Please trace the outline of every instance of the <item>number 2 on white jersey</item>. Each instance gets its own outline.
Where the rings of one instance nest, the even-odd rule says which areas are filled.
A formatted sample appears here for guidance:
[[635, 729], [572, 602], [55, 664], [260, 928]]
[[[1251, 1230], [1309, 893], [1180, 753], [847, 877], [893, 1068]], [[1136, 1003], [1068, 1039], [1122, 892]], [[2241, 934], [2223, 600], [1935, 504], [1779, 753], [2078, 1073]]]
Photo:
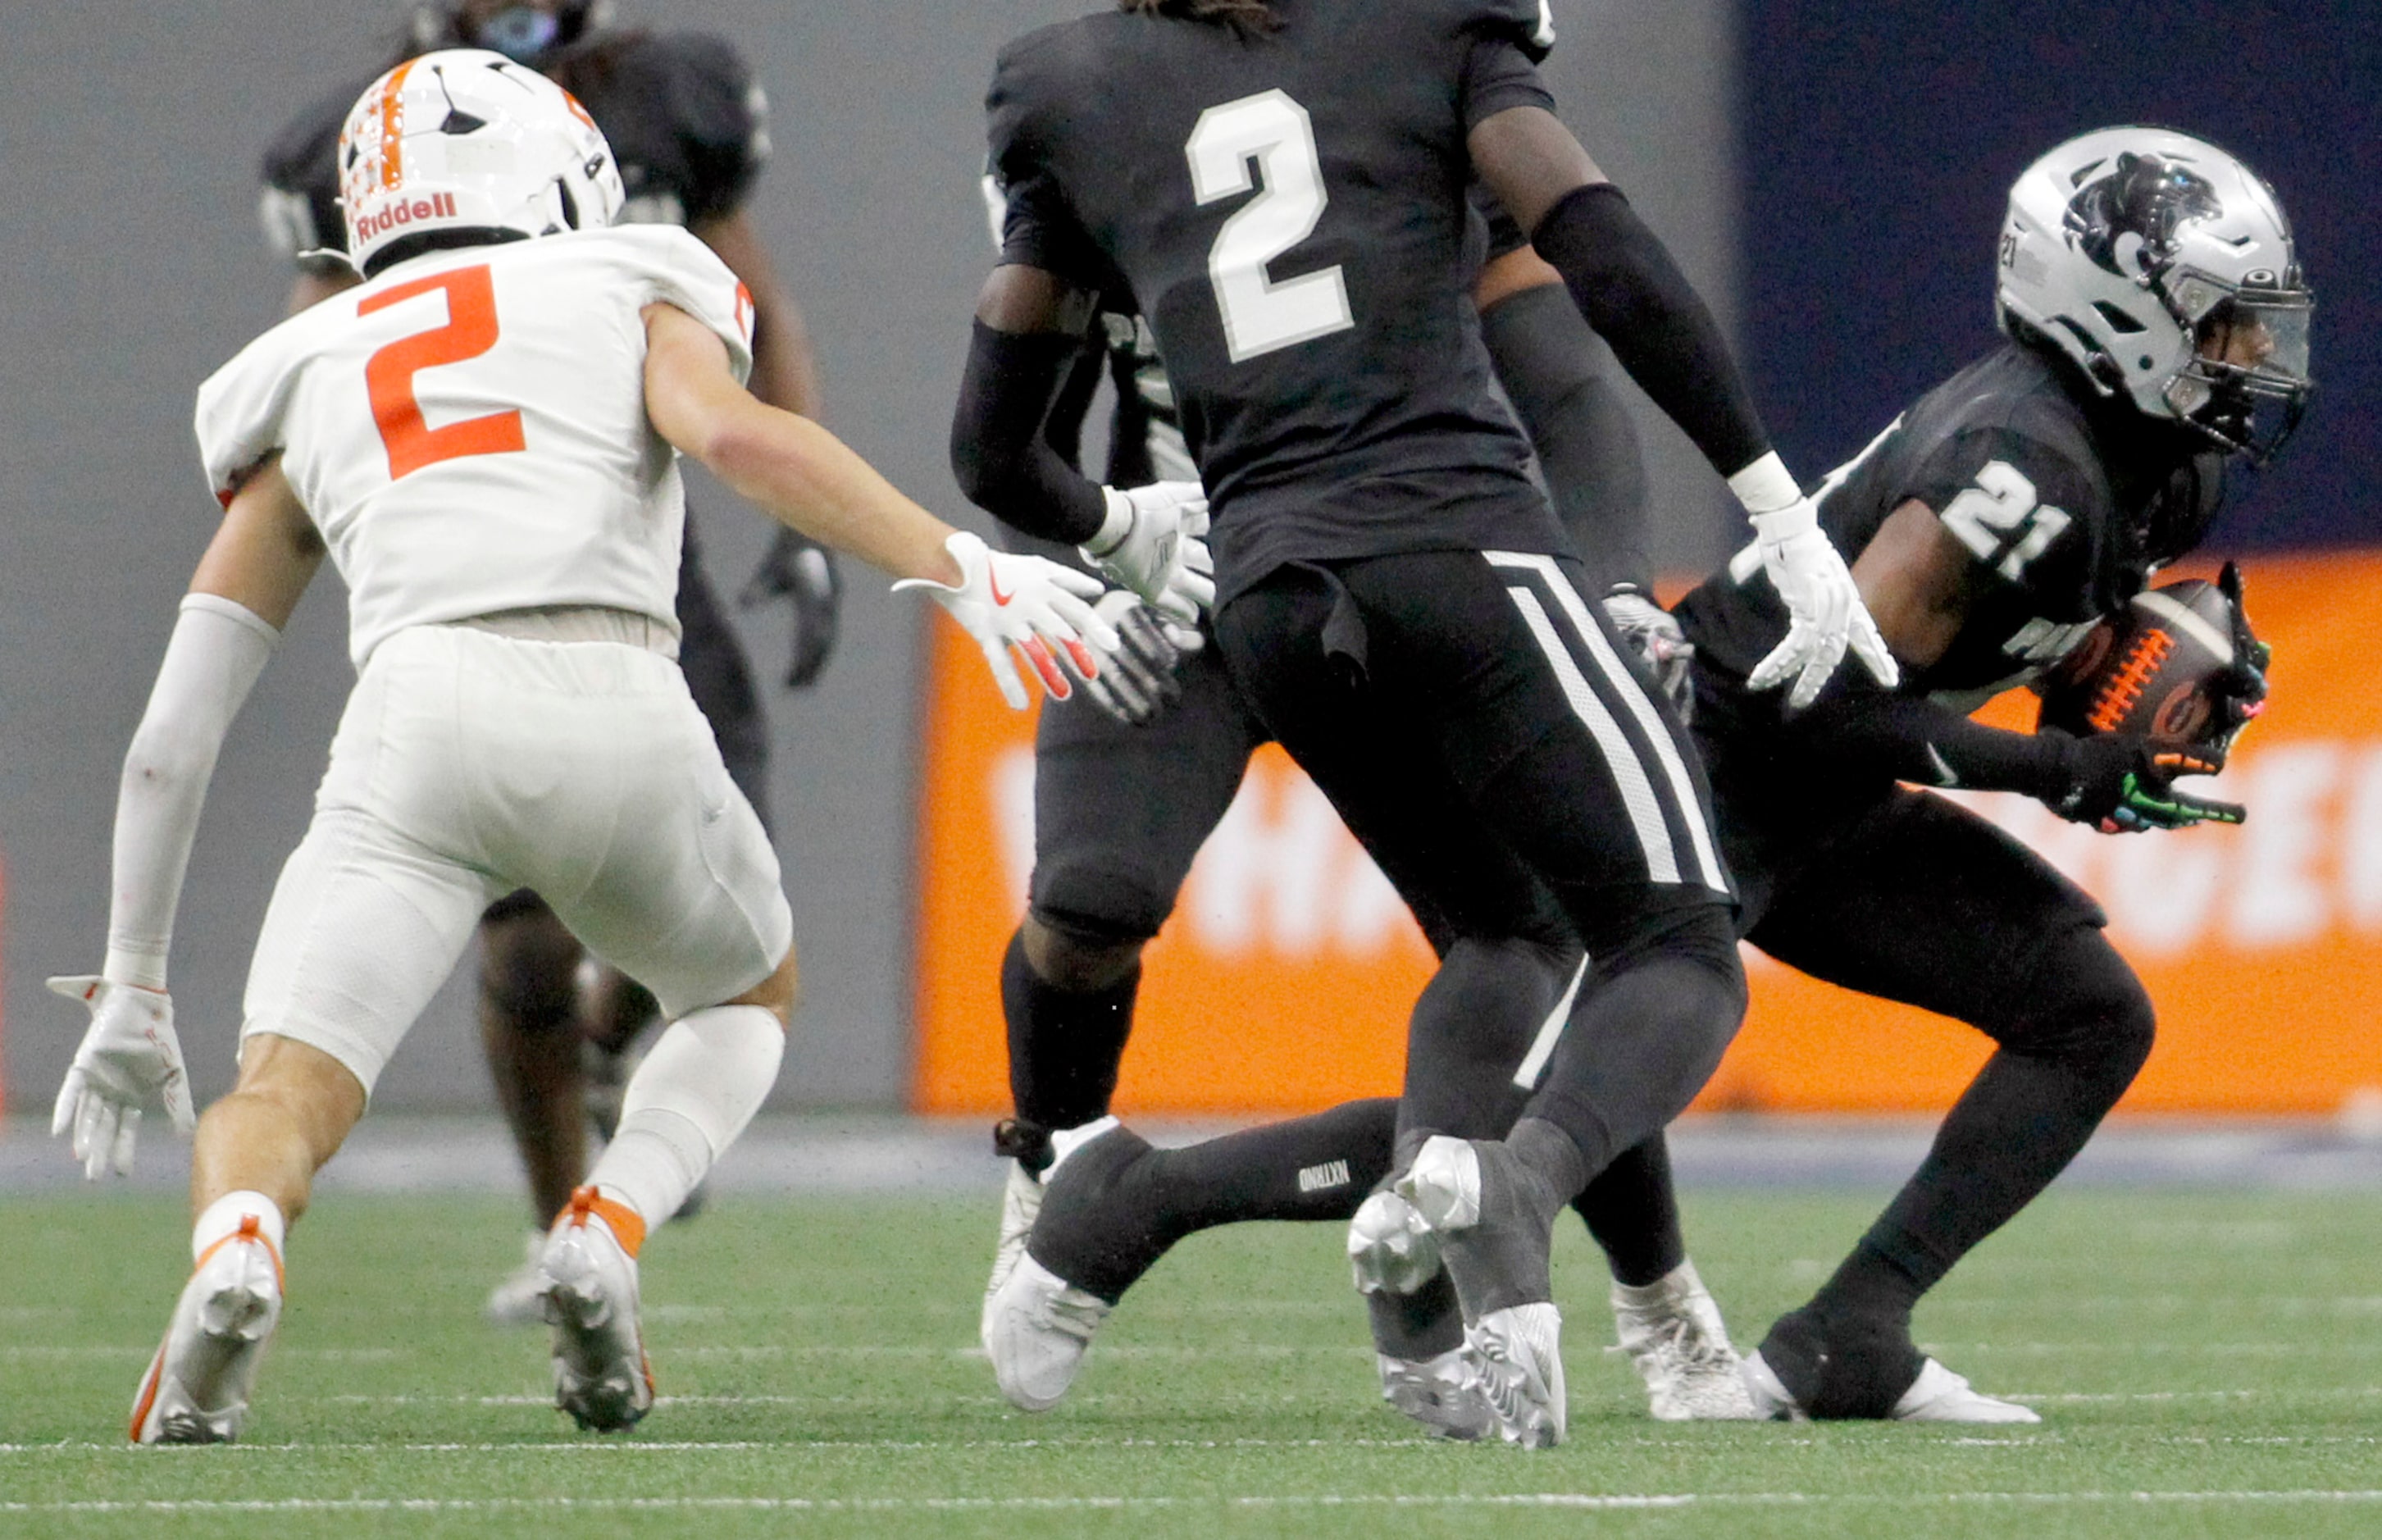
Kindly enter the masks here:
[[525, 445], [520, 411], [510, 410], [466, 419], [433, 428], [425, 424], [414, 387], [414, 376], [420, 370], [470, 361], [490, 351], [498, 339], [498, 325], [490, 267], [483, 264], [436, 274], [392, 288], [360, 301], [357, 314], [364, 316], [435, 290], [444, 290], [448, 310], [447, 323], [399, 338], [378, 350], [366, 363], [365, 375], [371, 408], [387, 452], [391, 481], [432, 464], [460, 457], [523, 451]]
[[1261, 191], [1226, 220], [1209, 251], [1209, 270], [1220, 309], [1231, 359], [1234, 363], [1354, 326], [1342, 269], [1336, 265], [1276, 283], [1268, 274], [1268, 265], [1312, 235], [1328, 202], [1310, 117], [1299, 103], [1277, 89], [1209, 108], [1202, 114], [1185, 147], [1197, 201], [1202, 205], [1252, 191], [1251, 160], [1255, 160], [1262, 179]]

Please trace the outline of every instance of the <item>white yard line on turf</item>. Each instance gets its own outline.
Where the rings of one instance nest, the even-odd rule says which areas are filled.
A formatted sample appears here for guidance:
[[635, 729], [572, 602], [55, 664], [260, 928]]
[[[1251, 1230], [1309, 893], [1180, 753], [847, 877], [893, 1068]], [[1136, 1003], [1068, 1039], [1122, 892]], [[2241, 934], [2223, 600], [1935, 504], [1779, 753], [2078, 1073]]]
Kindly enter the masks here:
[[511, 1511], [752, 1510], [794, 1512], [895, 1512], [1123, 1510], [1156, 1509], [1288, 1509], [1331, 1508], [1640, 1509], [1704, 1506], [1846, 1506], [1917, 1509], [1951, 1505], [2091, 1505], [2362, 1504], [2382, 1502], [2382, 1489], [2289, 1489], [2285, 1490], [2005, 1492], [1921, 1494], [1820, 1494], [1797, 1492], [1624, 1494], [1582, 1493], [1272, 1495], [1234, 1497], [891, 1497], [827, 1498], [728, 1497], [434, 1498], [430, 1497], [235, 1499], [71, 1500], [49, 1503], [0, 1502], [0, 1513], [23, 1514], [358, 1512], [465, 1513]]

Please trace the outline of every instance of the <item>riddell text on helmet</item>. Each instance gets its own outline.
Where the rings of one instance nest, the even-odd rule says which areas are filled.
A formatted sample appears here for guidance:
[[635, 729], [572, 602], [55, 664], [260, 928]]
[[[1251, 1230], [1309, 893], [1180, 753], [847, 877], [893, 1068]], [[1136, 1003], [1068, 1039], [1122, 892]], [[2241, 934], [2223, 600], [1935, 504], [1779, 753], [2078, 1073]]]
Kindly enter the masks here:
[[358, 220], [356, 235], [361, 240], [368, 240], [419, 220], [459, 217], [453, 194], [441, 192], [429, 197], [397, 203], [382, 210], [365, 215]]

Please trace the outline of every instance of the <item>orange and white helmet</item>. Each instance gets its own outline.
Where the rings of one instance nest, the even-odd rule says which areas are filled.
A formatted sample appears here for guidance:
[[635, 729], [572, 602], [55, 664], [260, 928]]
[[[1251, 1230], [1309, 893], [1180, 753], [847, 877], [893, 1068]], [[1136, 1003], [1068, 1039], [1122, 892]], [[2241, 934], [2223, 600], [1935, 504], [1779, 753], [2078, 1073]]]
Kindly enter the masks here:
[[611, 225], [624, 202], [621, 182], [606, 138], [578, 101], [546, 77], [493, 51], [454, 48], [427, 54], [399, 65], [369, 87], [348, 116], [338, 147], [341, 196], [350, 262], [366, 276], [421, 250], [547, 235]]

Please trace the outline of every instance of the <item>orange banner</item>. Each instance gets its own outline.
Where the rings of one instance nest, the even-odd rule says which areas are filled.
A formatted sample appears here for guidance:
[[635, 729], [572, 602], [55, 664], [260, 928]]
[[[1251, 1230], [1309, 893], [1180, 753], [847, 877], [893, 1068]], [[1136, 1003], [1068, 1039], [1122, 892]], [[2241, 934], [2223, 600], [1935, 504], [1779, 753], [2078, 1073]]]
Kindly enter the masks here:
[[[2272, 705], [2220, 778], [2196, 784], [2251, 807], [2245, 826], [2110, 838], [2061, 821], [2031, 799], [1974, 794], [1966, 802], [2031, 844], [2101, 899], [2160, 1011], [2159, 1043], [2124, 1105], [2140, 1111], [2333, 1112], [2350, 1099], [2382, 1097], [2382, 1038], [2368, 1018], [2382, 992], [2382, 704], [2368, 647], [2382, 604], [2382, 553], [2260, 560], [2248, 564], [2248, 603], [2260, 634], [2276, 645]], [[1410, 918], [1310, 782], [1276, 749], [1259, 753], [1236, 801], [1196, 863], [1176, 914], [1151, 947], [1117, 1103], [1127, 1113], [1196, 1114], [1303, 1111], [1397, 1089], [1406, 1012], [1429, 974], [1431, 958]], [[926, 712], [918, 861], [916, 1107], [932, 1113], [1000, 1113], [1009, 1109], [999, 961], [1022, 908], [1032, 859], [1032, 716], [1003, 708], [972, 643], [937, 619]], [[1958, 1024], [1821, 984], [1747, 950], [1754, 1002], [1744, 1030], [1698, 1105], [1711, 1110], [1921, 1111], [1948, 1104], [1986, 1053], [1984, 1039]], [[1987, 708], [2001, 725], [2031, 725], [2032, 698], [2018, 693]]]

